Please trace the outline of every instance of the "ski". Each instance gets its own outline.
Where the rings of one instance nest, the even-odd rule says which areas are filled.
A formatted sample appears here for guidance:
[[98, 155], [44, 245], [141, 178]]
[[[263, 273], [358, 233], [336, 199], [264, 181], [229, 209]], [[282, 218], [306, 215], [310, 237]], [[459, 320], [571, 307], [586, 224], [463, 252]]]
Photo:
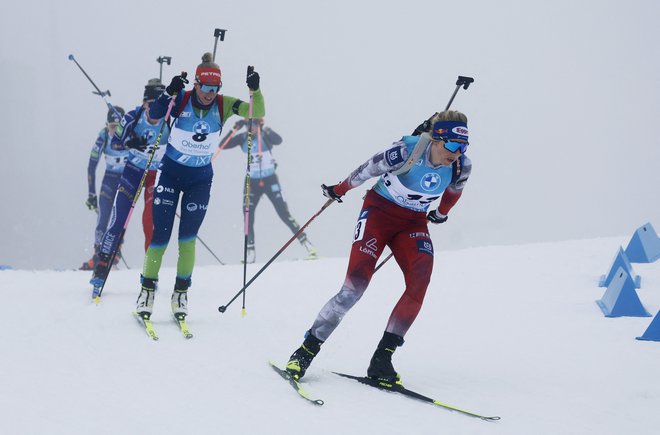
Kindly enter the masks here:
[[297, 380], [296, 380], [285, 370], [280, 369], [279, 367], [272, 362], [269, 361], [270, 366], [272, 367], [274, 371], [278, 373], [282, 378], [288, 381], [288, 382], [297, 393], [301, 397], [309, 402], [320, 406], [324, 404], [323, 400], [311, 398], [307, 392], [303, 388]]
[[187, 325], [187, 323], [185, 319], [185, 314], [174, 314], [174, 320], [177, 324], [179, 327], [181, 332], [186, 339], [190, 339], [193, 338], [193, 334], [190, 331]]
[[399, 393], [408, 397], [416, 399], [436, 405], [443, 408], [487, 421], [495, 421], [500, 420], [500, 416], [485, 416], [461, 409], [428, 397], [406, 388], [399, 382], [393, 383], [381, 380], [374, 379], [366, 377], [355, 376], [337, 372], [333, 372], [335, 374], [346, 378], [355, 380], [361, 383], [381, 390]]
[[134, 316], [137, 320], [145, 329], [147, 335], [155, 341], [158, 340], [157, 334], [149, 318], [149, 315], [145, 313], [141, 314], [136, 312], [132, 312]]

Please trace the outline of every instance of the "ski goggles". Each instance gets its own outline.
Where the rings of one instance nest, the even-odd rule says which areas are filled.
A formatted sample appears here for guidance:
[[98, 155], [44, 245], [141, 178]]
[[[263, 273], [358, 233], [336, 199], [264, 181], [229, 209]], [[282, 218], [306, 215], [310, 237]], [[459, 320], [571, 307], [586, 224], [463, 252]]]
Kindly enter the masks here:
[[208, 93], [213, 92], [217, 94], [219, 91], [222, 85], [208, 85], [199, 83], [200, 87], [200, 90], [205, 93]]
[[459, 142], [455, 140], [445, 140], [444, 143], [444, 148], [453, 153], [457, 152], [459, 149], [462, 155], [463, 154], [467, 151], [469, 144], [468, 142]]

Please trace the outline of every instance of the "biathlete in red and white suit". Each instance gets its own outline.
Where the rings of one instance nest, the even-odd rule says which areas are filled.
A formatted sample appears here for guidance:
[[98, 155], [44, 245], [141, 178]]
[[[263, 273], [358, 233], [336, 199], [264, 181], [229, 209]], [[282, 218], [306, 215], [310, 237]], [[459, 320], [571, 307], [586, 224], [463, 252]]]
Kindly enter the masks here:
[[[436, 114], [431, 120], [432, 131], [418, 136], [405, 136], [391, 148], [374, 156], [358, 168], [346, 179], [338, 185], [322, 186], [324, 195], [339, 202], [344, 194], [373, 177], [381, 177], [372, 189], [368, 191], [358, 218], [346, 276], [340, 291], [325, 304], [307, 334], [302, 346], [291, 355], [286, 369], [295, 378], [302, 377], [314, 357], [348, 311], [364, 294], [375, 270], [377, 261], [386, 246], [390, 248], [404, 275], [406, 288], [390, 316], [383, 336], [371, 360], [367, 373], [371, 378], [396, 382], [399, 377], [392, 364], [391, 358], [395, 349], [403, 344], [405, 335], [420, 311], [433, 268], [433, 245], [426, 222], [441, 223], [447, 221], [447, 215], [460, 196], [471, 171], [471, 161], [464, 154], [468, 145], [467, 117], [459, 111], [446, 111]], [[430, 203], [440, 198], [439, 207], [427, 213]]]

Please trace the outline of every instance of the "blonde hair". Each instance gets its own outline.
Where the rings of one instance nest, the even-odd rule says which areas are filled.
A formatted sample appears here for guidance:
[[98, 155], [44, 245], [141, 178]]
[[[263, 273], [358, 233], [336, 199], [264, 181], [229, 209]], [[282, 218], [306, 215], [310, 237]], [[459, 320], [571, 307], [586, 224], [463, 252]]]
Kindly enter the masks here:
[[437, 113], [431, 118], [430, 122], [431, 126], [435, 123], [441, 121], [456, 121], [463, 122], [467, 125], [467, 116], [461, 112], [454, 110], [448, 110], [441, 112]]

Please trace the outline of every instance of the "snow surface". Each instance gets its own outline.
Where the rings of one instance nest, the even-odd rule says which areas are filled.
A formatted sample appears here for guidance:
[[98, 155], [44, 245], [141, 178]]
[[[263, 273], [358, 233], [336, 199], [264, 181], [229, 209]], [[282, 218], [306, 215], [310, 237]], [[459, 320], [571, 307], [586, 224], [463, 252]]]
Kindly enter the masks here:
[[[595, 303], [605, 291], [597, 286], [599, 276], [607, 272], [618, 247], [628, 238], [606, 238], [543, 244], [476, 248], [447, 252], [440, 251], [442, 240], [436, 236], [436, 267], [422, 312], [406, 337], [406, 344], [395, 353], [394, 363], [408, 387], [447, 403], [476, 412], [503, 417], [498, 423], [485, 422], [396, 395], [381, 392], [334, 375], [333, 370], [363, 375], [403, 283], [399, 269], [393, 261], [376, 274], [368, 291], [327, 342], [303, 380], [313, 396], [326, 400], [322, 408], [304, 402], [267, 365], [269, 358], [282, 365], [300, 342], [322, 304], [339, 289], [345, 272], [346, 258], [274, 263], [247, 291], [247, 316], [241, 317], [240, 297], [223, 315], [216, 310], [242, 287], [242, 265], [197, 267], [191, 292], [189, 324], [195, 338], [185, 341], [169, 317], [169, 298], [175, 270], [163, 268], [153, 319], [161, 340], [151, 341], [130, 314], [138, 292], [138, 270], [113, 271], [99, 307], [91, 303], [87, 271], [0, 271], [1, 300], [9, 304], [1, 330], [2, 356], [0, 363], [0, 434], [438, 434], [657, 434], [660, 427], [660, 343], [634, 340], [645, 331], [652, 318], [605, 318]], [[643, 281], [638, 293], [649, 312], [655, 315], [660, 307], [660, 263], [632, 265]], [[248, 276], [259, 270], [259, 264], [249, 266]]]

